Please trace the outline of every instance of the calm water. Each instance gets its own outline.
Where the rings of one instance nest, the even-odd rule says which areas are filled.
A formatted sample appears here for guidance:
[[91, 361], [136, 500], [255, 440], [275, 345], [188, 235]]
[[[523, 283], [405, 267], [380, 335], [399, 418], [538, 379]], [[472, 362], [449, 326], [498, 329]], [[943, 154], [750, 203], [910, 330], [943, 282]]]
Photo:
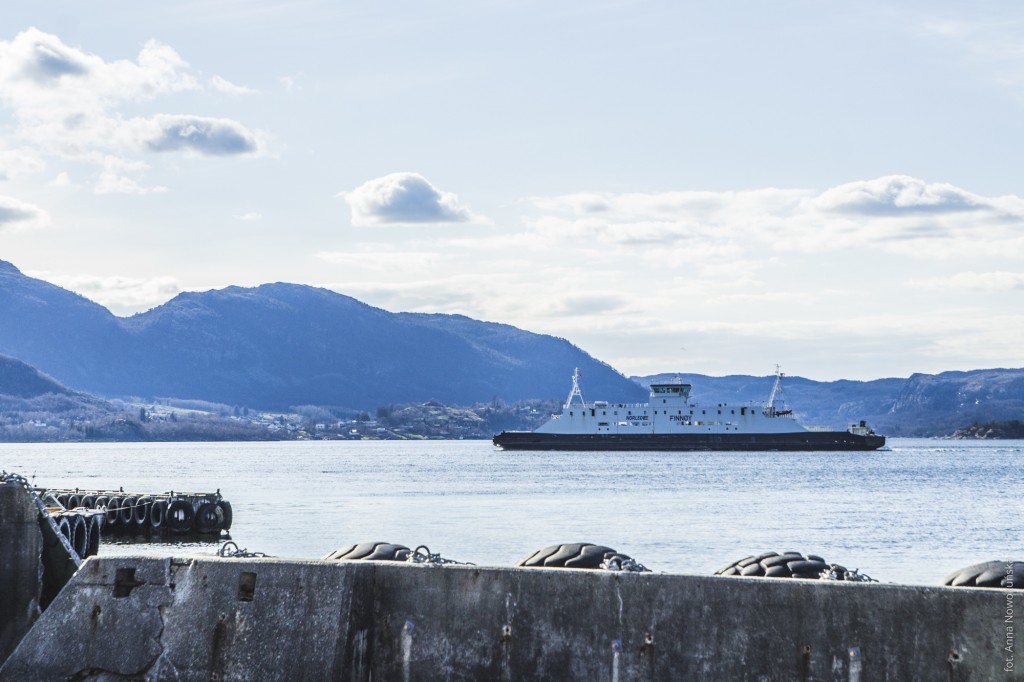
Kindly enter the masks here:
[[[1024, 441], [982, 442], [892, 439], [887, 452], [859, 453], [501, 453], [485, 441], [0, 445], [0, 468], [33, 477], [37, 485], [148, 491], [220, 489], [235, 509], [232, 537], [240, 546], [276, 556], [314, 558], [356, 541], [383, 540], [413, 546], [425, 544], [445, 557], [487, 565], [509, 565], [538, 548], [561, 542], [587, 541], [614, 547], [657, 571], [708, 574], [737, 559], [766, 550], [811, 552], [884, 581], [931, 585], [955, 569], [992, 558], [1024, 559]], [[168, 546], [105, 544], [101, 554], [169, 552]], [[194, 543], [173, 548], [176, 553], [214, 554], [218, 545]]]

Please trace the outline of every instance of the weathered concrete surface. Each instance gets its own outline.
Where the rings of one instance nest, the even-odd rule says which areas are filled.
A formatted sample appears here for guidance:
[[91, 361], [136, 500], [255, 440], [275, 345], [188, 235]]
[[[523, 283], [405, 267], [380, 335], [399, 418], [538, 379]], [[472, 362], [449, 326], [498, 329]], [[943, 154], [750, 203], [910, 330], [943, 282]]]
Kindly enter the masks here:
[[39, 602], [43, 586], [43, 570], [42, 565], [43, 537], [39, 524], [39, 510], [28, 492], [14, 479], [0, 485], [0, 592], [0, 663], [10, 654], [40, 613]]
[[349, 680], [519, 680], [523, 679], [632, 680], [1015, 680], [1006, 670], [1006, 592], [998, 590], [622, 573], [583, 570], [421, 566], [383, 562], [296, 562], [262, 559], [162, 559], [125, 557], [89, 559], [36, 624], [0, 671], [0, 680], [114, 679], [122, 675], [154, 680], [344, 679]]

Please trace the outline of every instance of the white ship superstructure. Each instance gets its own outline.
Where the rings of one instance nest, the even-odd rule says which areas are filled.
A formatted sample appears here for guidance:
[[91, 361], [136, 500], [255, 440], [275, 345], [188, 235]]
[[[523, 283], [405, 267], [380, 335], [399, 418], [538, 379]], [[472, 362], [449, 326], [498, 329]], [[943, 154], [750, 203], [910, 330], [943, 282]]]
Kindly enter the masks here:
[[579, 374], [577, 369], [573, 376], [573, 389], [561, 412], [536, 430], [537, 433], [567, 434], [612, 434], [635, 435], [700, 433], [795, 433], [809, 430], [796, 421], [791, 411], [780, 406], [777, 397], [781, 372], [777, 375], [776, 386], [768, 403], [760, 404], [752, 402], [739, 406], [722, 403], [714, 405], [702, 405], [691, 401], [691, 385], [684, 383], [658, 383], [650, 385], [649, 403], [615, 404], [604, 401], [584, 402], [579, 387]]
[[726, 404], [703, 405], [691, 400], [692, 385], [680, 382], [651, 384], [648, 403], [611, 403], [599, 400], [589, 403], [584, 400], [579, 383], [580, 375], [578, 369], [573, 373], [573, 386], [560, 414], [554, 415], [534, 432], [504, 432], [494, 438], [495, 445], [508, 449], [763, 449], [876, 449], [885, 443], [884, 438], [873, 433], [863, 421], [837, 433], [828, 427], [806, 427], [798, 422], [782, 397], [781, 379], [784, 375], [778, 370], [770, 397], [766, 403]]

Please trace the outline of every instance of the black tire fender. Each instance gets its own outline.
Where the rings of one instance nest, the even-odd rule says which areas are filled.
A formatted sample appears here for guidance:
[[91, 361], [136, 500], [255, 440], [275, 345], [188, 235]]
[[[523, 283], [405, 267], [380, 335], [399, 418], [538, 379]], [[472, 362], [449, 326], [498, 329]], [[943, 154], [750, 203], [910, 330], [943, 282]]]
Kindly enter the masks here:
[[115, 529], [120, 527], [120, 515], [122, 503], [122, 498], [118, 497], [111, 497], [108, 501], [106, 508], [107, 523], [110, 528]]
[[222, 521], [222, 512], [216, 503], [208, 502], [202, 502], [197, 507], [194, 521], [197, 532], [204, 534], [216, 533], [220, 530]]
[[168, 502], [165, 500], [161, 499], [154, 502], [150, 510], [150, 525], [153, 530], [162, 530], [166, 524]]
[[222, 516], [222, 521], [221, 528], [224, 530], [230, 530], [233, 520], [232, 504], [227, 500], [222, 498], [216, 503], [221, 510]]
[[135, 509], [138, 499], [136, 496], [128, 496], [123, 499], [120, 511], [120, 523], [123, 528], [131, 528], [134, 521]]
[[179, 533], [187, 533], [193, 531], [193, 522], [195, 515], [195, 510], [189, 501], [181, 498], [174, 498], [168, 503], [167, 508], [166, 522], [168, 527], [172, 532]]

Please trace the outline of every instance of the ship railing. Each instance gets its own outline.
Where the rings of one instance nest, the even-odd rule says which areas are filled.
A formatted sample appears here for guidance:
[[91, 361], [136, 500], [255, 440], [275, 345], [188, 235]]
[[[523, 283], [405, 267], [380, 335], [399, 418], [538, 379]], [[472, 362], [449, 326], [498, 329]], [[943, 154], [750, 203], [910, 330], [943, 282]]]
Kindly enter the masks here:
[[809, 426], [805, 428], [811, 432], [832, 432], [834, 429], [830, 426]]

